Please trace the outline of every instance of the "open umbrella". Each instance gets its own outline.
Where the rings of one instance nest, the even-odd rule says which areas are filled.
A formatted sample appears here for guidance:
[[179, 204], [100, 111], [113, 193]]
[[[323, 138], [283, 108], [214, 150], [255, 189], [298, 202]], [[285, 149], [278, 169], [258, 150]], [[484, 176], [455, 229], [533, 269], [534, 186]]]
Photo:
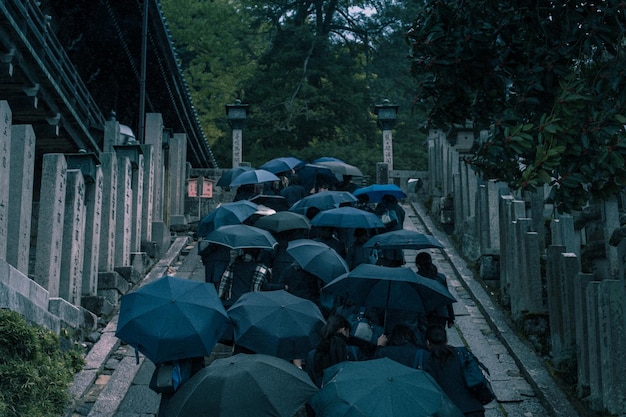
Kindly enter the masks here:
[[312, 164], [317, 164], [320, 162], [345, 162], [342, 160], [334, 157], [330, 157], [325, 156], [321, 157], [320, 157], [312, 161]]
[[221, 227], [208, 234], [204, 239], [204, 241], [218, 244], [229, 247], [232, 249], [257, 248], [266, 249], [272, 249], [277, 243], [276, 239], [268, 231], [252, 226], [242, 224], [238, 225], [229, 225]]
[[231, 182], [230, 186], [236, 186], [248, 184], [260, 184], [266, 182], [278, 181], [279, 179], [276, 175], [266, 170], [260, 169], [257, 169], [244, 172], [239, 175]]
[[308, 239], [296, 239], [289, 242], [287, 249], [287, 253], [291, 255], [300, 266], [304, 270], [316, 276], [327, 283], [339, 276], [346, 273], [350, 270], [345, 260], [333, 249], [324, 243]]
[[463, 417], [463, 413], [458, 409], [432, 377], [425, 371], [408, 367], [388, 358], [383, 358], [365, 361], [345, 361], [324, 370], [324, 382], [321, 389], [310, 399], [309, 403], [319, 417], [429, 417], [433, 416], [446, 417]]
[[301, 184], [307, 191], [325, 184], [332, 186], [339, 182], [333, 171], [327, 166], [311, 164], [306, 164], [298, 167], [296, 171], [300, 179]]
[[201, 220], [198, 225], [197, 233], [199, 237], [203, 237], [219, 227], [226, 225], [241, 224], [248, 218], [257, 212], [258, 208], [257, 204], [251, 202], [246, 200], [241, 200], [236, 202], [226, 203], [221, 204]]
[[341, 203], [354, 203], [358, 201], [351, 193], [344, 191], [323, 191], [304, 197], [293, 205], [289, 210], [298, 213], [305, 214], [309, 207], [315, 207], [322, 211], [334, 208], [338, 208]]
[[260, 168], [276, 174], [290, 171], [295, 168], [301, 165], [305, 164], [305, 162], [297, 158], [293, 157], [279, 157], [268, 161], [259, 167]]
[[311, 225], [319, 227], [324, 226], [338, 228], [354, 228], [377, 229], [385, 229], [385, 226], [377, 215], [373, 213], [353, 207], [346, 206], [331, 209], [319, 212], [311, 221]]
[[244, 172], [254, 170], [254, 168], [246, 166], [241, 166], [232, 168], [224, 172], [217, 181], [215, 185], [220, 186], [226, 188], [230, 187], [231, 182], [239, 175]]
[[402, 199], [407, 197], [406, 193], [400, 188], [394, 184], [374, 184], [369, 186], [360, 188], [354, 191], [354, 195], [358, 198], [358, 195], [368, 195], [370, 203], [377, 203], [381, 201], [382, 197], [386, 194], [392, 195], [397, 199]]
[[361, 264], [348, 273], [342, 275], [323, 287], [323, 291], [327, 291], [339, 296], [346, 297], [358, 305], [386, 309], [394, 309], [423, 312], [428, 313], [443, 305], [457, 301], [445, 286], [433, 279], [422, 277], [409, 268], [401, 267], [388, 267], [369, 264]]
[[342, 161], [322, 161], [317, 163], [317, 165], [321, 165], [329, 167], [333, 172], [338, 179], [342, 180], [344, 175], [347, 175], [357, 177], [362, 177], [363, 175], [360, 169], [354, 166]]
[[170, 276], [164, 276], [125, 295], [121, 299], [119, 318], [115, 336], [136, 348], [154, 363], [172, 360], [210, 355], [218, 340], [229, 327], [230, 320], [217, 294], [213, 284]]
[[293, 295], [283, 290], [278, 291], [250, 292], [242, 295], [227, 311], [232, 321], [235, 343], [258, 353], [266, 354], [288, 360], [306, 357], [307, 353], [315, 347], [319, 341], [321, 328], [325, 323], [324, 317], [316, 304], [311, 301]]
[[279, 233], [291, 230], [309, 230], [311, 226], [309, 219], [304, 215], [288, 211], [279, 211], [277, 213], [259, 218], [255, 223], [254, 226], [274, 233]]
[[278, 195], [259, 194], [248, 200], [256, 204], [262, 205], [272, 209], [278, 212], [281, 211], [286, 211], [290, 208], [285, 197]]
[[410, 249], [421, 250], [431, 248], [443, 248], [443, 246], [434, 236], [425, 234], [415, 231], [402, 229], [383, 233], [371, 237], [363, 246], [368, 248], [393, 249]]
[[165, 410], [165, 417], [256, 417], [260, 416], [293, 417], [318, 390], [304, 371], [283, 359], [261, 354], [238, 354], [231, 357], [215, 360], [207, 367], [201, 370], [185, 383], [172, 397]]

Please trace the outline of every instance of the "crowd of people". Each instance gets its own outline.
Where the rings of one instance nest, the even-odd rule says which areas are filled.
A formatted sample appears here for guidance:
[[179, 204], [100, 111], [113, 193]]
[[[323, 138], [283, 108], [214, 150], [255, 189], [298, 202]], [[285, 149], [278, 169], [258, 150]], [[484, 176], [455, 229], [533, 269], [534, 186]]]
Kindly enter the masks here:
[[[244, 249], [232, 260], [229, 248], [213, 244], [203, 246], [200, 254], [205, 265], [206, 281], [214, 284], [226, 308], [231, 305], [243, 294], [250, 291], [268, 291], [282, 289], [295, 295], [312, 301], [319, 306], [327, 320], [321, 332], [319, 344], [304, 358], [294, 360], [294, 364], [305, 369], [315, 384], [321, 386], [324, 369], [344, 361], [361, 361], [386, 357], [412, 368], [421, 369], [429, 373], [466, 417], [484, 417], [484, 407], [465, 386], [460, 362], [455, 354], [455, 348], [449, 345], [446, 330], [455, 324], [453, 304], [446, 304], [427, 314], [403, 311], [382, 311], [351, 304], [349, 300], [334, 298], [330, 301], [321, 299], [321, 289], [325, 282], [302, 268], [285, 250], [292, 239], [308, 238], [325, 243], [345, 259], [350, 271], [364, 263], [401, 268], [405, 263], [403, 249], [374, 249], [363, 246], [373, 234], [381, 231], [362, 228], [344, 230], [332, 227], [311, 227], [310, 230], [298, 230], [275, 233], [278, 244], [274, 250]], [[259, 193], [271, 193], [283, 196], [291, 206], [309, 194], [326, 190], [355, 191], [358, 187], [349, 176], [333, 186], [322, 184], [313, 190], [305, 190], [296, 175], [292, 173], [271, 186], [239, 187], [234, 200], [248, 199]], [[361, 195], [357, 202], [349, 205], [376, 214], [385, 225], [385, 231], [402, 230], [406, 213], [393, 195], [387, 194], [375, 205], [369, 202], [366, 195]], [[415, 259], [418, 275], [435, 280], [447, 288], [446, 278], [434, 265], [430, 253], [424, 251], [418, 253]], [[368, 322], [372, 330], [369, 341], [356, 336], [354, 318]], [[314, 207], [305, 214], [312, 220], [320, 211]], [[313, 409], [307, 408], [308, 415], [314, 415]]]

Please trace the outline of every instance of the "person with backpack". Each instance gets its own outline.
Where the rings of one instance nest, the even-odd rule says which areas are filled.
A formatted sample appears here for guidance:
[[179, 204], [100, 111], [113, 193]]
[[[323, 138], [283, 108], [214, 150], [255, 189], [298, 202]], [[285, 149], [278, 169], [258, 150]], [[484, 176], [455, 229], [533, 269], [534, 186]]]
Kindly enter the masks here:
[[429, 366], [428, 361], [429, 353], [425, 348], [425, 342], [418, 340], [415, 333], [410, 327], [403, 324], [397, 324], [393, 329], [389, 338], [382, 340], [375, 353], [375, 358], [381, 358], [386, 357], [409, 367], [429, 371]]
[[476, 398], [466, 385], [462, 367], [462, 363], [456, 348], [448, 344], [447, 333], [445, 327], [438, 325], [432, 325], [427, 328], [426, 335], [427, 347], [430, 353], [428, 362], [429, 372], [456, 406], [463, 412], [465, 417], [485, 417], [485, 412], [484, 407], [480, 400]]

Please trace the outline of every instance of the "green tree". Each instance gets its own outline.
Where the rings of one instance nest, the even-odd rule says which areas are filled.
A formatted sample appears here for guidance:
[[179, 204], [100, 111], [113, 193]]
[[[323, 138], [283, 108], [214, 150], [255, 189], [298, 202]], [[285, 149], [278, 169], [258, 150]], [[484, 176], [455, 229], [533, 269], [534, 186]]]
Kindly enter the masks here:
[[596, 1], [460, 1], [429, 0], [423, 13], [418, 16], [407, 36], [411, 50], [412, 71], [417, 79], [416, 101], [428, 112], [428, 126], [448, 127], [471, 120], [478, 129], [490, 129], [489, 139], [477, 144], [475, 156], [467, 160], [484, 177], [508, 182], [512, 188], [531, 191], [544, 184], [552, 185], [551, 200], [560, 212], [579, 209], [591, 200], [608, 198], [622, 191], [626, 181], [624, 117], [626, 98], [624, 71], [626, 67], [625, 33], [626, 23], [624, 3], [616, 0]]

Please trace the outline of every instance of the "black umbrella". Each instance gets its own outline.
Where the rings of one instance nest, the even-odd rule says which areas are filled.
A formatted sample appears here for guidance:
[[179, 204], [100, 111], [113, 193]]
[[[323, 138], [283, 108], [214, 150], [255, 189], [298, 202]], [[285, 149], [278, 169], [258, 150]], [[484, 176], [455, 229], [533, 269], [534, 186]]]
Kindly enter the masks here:
[[278, 195], [272, 195], [260, 194], [251, 198], [249, 201], [259, 205], [262, 205], [270, 208], [278, 212], [281, 211], [286, 211], [290, 208], [285, 197]]
[[305, 216], [294, 212], [284, 211], [278, 211], [280, 212], [259, 218], [254, 224], [254, 226], [275, 233], [279, 233], [291, 230], [309, 230], [311, 226], [309, 219]]
[[383, 358], [365, 361], [345, 361], [326, 369], [324, 373], [324, 381], [321, 389], [308, 402], [319, 416], [345, 417], [463, 417], [463, 413], [457, 408], [433, 378], [425, 371], [408, 367], [388, 358]]
[[276, 357], [260, 354], [239, 354], [234, 356], [213, 361], [210, 365], [197, 373], [174, 394], [165, 409], [165, 417], [257, 417], [262, 416], [293, 417], [318, 390], [305, 372], [289, 362]]
[[232, 181], [239, 175], [244, 172], [254, 170], [254, 168], [246, 166], [240, 166], [228, 170], [224, 172], [216, 182], [216, 186], [220, 186], [224, 188], [229, 188]]
[[416, 231], [406, 230], [402, 229], [387, 232], [376, 235], [369, 239], [363, 246], [368, 248], [395, 249], [410, 249], [421, 250], [431, 248], [443, 248], [443, 246], [434, 236], [421, 233]]
[[346, 273], [350, 270], [345, 260], [333, 249], [324, 243], [308, 239], [296, 239], [289, 242], [287, 249], [287, 253], [291, 255], [300, 266], [304, 270], [316, 276], [325, 282], [329, 282], [341, 275]]
[[322, 211], [337, 208], [343, 203], [354, 203], [358, 201], [356, 197], [347, 191], [322, 191], [305, 197], [294, 204], [289, 210], [290, 211], [305, 214], [309, 207], [315, 207]]
[[319, 341], [321, 328], [325, 323], [324, 317], [315, 303], [291, 294], [283, 290], [278, 291], [250, 292], [242, 295], [227, 311], [233, 324], [234, 339], [236, 344], [258, 353], [266, 354], [288, 360], [304, 358], [310, 350], [314, 349]]
[[284, 172], [288, 172], [297, 167], [305, 164], [305, 162], [297, 158], [293, 157], [279, 157], [268, 161], [259, 167], [260, 168], [276, 174]]
[[219, 227], [227, 225], [241, 224], [248, 218], [258, 211], [258, 205], [246, 200], [239, 200], [241, 201], [221, 204], [199, 222], [197, 233], [199, 237], [203, 237]]
[[322, 227], [345, 228], [385, 229], [385, 226], [378, 216], [373, 213], [353, 207], [340, 207], [322, 211], [315, 216], [311, 221], [312, 226]]
[[270, 232], [256, 227], [243, 224], [238, 225], [229, 225], [220, 227], [207, 235], [203, 241], [230, 247], [232, 249], [256, 248], [267, 249], [273, 249], [277, 242]]

